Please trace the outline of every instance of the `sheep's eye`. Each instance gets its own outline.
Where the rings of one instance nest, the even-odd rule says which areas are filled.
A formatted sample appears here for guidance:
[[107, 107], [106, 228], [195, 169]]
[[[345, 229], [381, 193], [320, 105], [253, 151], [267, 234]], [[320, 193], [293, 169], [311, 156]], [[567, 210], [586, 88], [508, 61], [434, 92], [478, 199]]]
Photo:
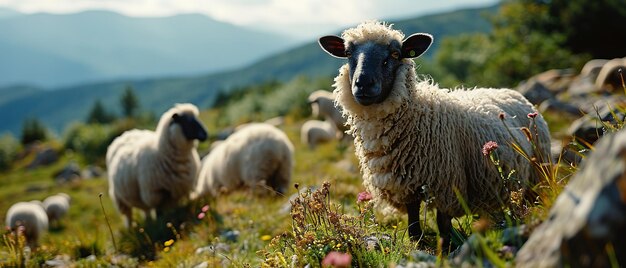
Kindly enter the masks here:
[[352, 55], [353, 54], [349, 51], [346, 51], [345, 53], [346, 57], [351, 57]]
[[399, 59], [400, 55], [401, 54], [397, 51], [393, 51], [391, 54], [391, 57], [395, 59]]

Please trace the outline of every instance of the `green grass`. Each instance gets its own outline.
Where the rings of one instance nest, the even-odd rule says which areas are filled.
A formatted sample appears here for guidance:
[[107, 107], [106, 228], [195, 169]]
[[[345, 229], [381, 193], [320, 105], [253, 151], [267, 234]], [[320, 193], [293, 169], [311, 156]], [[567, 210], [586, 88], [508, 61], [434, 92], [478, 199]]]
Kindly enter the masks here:
[[[123, 228], [122, 220], [108, 196], [108, 185], [105, 177], [57, 186], [51, 175], [70, 161], [89, 164], [82, 156], [76, 153], [64, 153], [59, 161], [53, 165], [32, 170], [24, 169], [33, 156], [20, 160], [8, 171], [0, 174], [0, 211], [6, 211], [11, 204], [18, 201], [41, 199], [60, 191], [72, 195], [72, 205], [69, 213], [61, 222], [61, 226], [50, 231], [41, 240], [41, 246], [31, 254], [26, 266], [36, 266], [59, 255], [66, 256], [76, 266], [116, 265], [124, 267], [146, 266], [163, 267], [183, 266], [190, 267], [205, 262], [211, 267], [220, 266], [244, 267], [304, 265], [308, 263], [317, 268], [325, 256], [332, 251], [351, 253], [353, 266], [369, 267], [392, 266], [422, 259], [418, 251], [438, 256], [437, 263], [446, 267], [449, 263], [438, 244], [434, 212], [429, 209], [426, 213], [424, 238], [416, 243], [408, 240], [406, 215], [383, 215], [368, 202], [357, 202], [357, 194], [364, 191], [356, 158], [350, 144], [335, 142], [323, 144], [313, 151], [300, 142], [299, 129], [303, 121], [287, 115], [283, 128], [295, 146], [295, 165], [292, 181], [299, 188], [291, 187], [284, 197], [259, 197], [250, 190], [243, 190], [219, 197], [192, 202], [178, 209], [168, 211], [156, 222], [144, 221], [139, 212], [135, 211], [139, 224], [128, 229]], [[473, 233], [480, 234], [475, 242], [480, 251], [478, 264], [485, 258], [498, 265], [512, 265], [514, 256], [501, 250], [502, 228], [482, 228], [477, 232], [475, 214], [454, 220], [454, 226], [459, 231], [456, 238], [459, 243]], [[517, 215], [521, 218], [518, 222], [541, 222], [557, 192], [553, 190], [543, 193], [545, 201], [536, 205], [524, 204]], [[205, 111], [200, 115], [212, 135], [223, 127], [217, 119], [221, 113], [217, 111]], [[0, 265], [17, 265], [17, 260], [7, 243], [1, 243], [0, 256], [7, 256], [8, 261], [0, 261]], [[565, 184], [567, 175], [558, 168], [546, 175], [560, 186]], [[375, 250], [368, 250], [363, 242], [365, 236], [375, 236], [379, 241]], [[106, 211], [115, 241], [111, 237], [102, 209]], [[298, 196], [293, 202], [294, 211], [289, 212], [290, 196]], [[200, 145], [200, 151], [208, 150], [209, 142]], [[205, 216], [199, 220], [198, 215], [203, 212]], [[102, 208], [99, 196], [102, 192]]]

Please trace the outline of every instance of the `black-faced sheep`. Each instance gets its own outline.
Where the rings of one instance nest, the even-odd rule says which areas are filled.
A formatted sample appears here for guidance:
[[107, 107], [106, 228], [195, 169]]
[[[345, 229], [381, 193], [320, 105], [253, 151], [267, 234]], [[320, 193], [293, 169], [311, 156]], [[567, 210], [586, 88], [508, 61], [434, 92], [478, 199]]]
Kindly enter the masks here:
[[[445, 90], [429, 81], [419, 81], [416, 75], [413, 59], [424, 53], [432, 43], [432, 35], [422, 33], [414, 34], [405, 39], [403, 34], [387, 25], [376, 21], [369, 21], [343, 32], [342, 37], [326, 36], [319, 39], [320, 46], [332, 56], [347, 59], [348, 63], [341, 67], [333, 85], [337, 104], [341, 106], [350, 128], [348, 132], [354, 136], [355, 150], [359, 159], [365, 187], [373, 194], [375, 200], [383, 200], [400, 210], [409, 212], [409, 236], [414, 239], [420, 237], [419, 213], [421, 201], [428, 198], [437, 210], [437, 223], [441, 236], [449, 244], [452, 217], [463, 216], [465, 212], [458, 197], [456, 191], [473, 211], [483, 212], [498, 208], [509, 199], [505, 183], [492, 162], [480, 152], [482, 147], [487, 141], [496, 141], [500, 146], [496, 152], [505, 171], [515, 170], [514, 176], [524, 187], [534, 183], [537, 177], [529, 162], [509, 144], [516, 139], [527, 153], [532, 154], [532, 145], [527, 141], [520, 128], [530, 126], [529, 115], [535, 116], [536, 110], [520, 93], [507, 89]], [[550, 138], [547, 125], [540, 114], [534, 118], [540, 142], [538, 146], [545, 156], [549, 156]], [[504, 117], [505, 125], [500, 121], [499, 116]]]
[[222, 192], [234, 190], [242, 186], [253, 188], [258, 187], [269, 187], [280, 194], [285, 192], [291, 179], [293, 164], [293, 146], [286, 134], [274, 126], [264, 123], [250, 123], [235, 132], [225, 140], [217, 145], [202, 161], [202, 165], [194, 193], [192, 195], [192, 199], [209, 194], [215, 197]]
[[200, 162], [197, 150], [197, 141], [206, 141], [207, 133], [204, 126], [197, 117], [199, 113], [197, 107], [191, 104], [177, 104], [162, 115], [155, 131], [145, 130], [133, 130], [127, 131], [113, 141], [108, 148], [106, 158], [109, 181], [109, 194], [119, 211], [125, 216], [127, 227], [132, 223], [132, 207], [140, 208], [149, 216], [152, 209], [175, 205], [180, 200], [188, 197], [192, 189], [198, 173]]
[[68, 212], [70, 205], [71, 197], [64, 193], [59, 193], [48, 197], [43, 200], [43, 206], [45, 210], [48, 217], [49, 223], [52, 225], [57, 225], [59, 220]]
[[334, 123], [327, 120], [326, 121], [314, 120], [307, 120], [301, 127], [301, 143], [308, 145], [309, 149], [314, 149], [318, 146], [316, 145], [327, 142], [341, 138], [341, 136], [335, 127]]
[[19, 202], [12, 205], [8, 210], [6, 216], [6, 226], [10, 227], [15, 233], [22, 226], [22, 230], [27, 242], [30, 247], [36, 247], [40, 238], [48, 229], [49, 221], [41, 201], [35, 200], [37, 201], [23, 202]]

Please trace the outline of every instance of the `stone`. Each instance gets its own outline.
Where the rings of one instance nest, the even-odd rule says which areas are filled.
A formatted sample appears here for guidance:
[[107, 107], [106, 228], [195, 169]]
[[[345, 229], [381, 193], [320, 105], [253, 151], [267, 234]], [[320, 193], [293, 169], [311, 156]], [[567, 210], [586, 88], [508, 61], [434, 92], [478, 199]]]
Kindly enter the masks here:
[[614, 261], [626, 265], [626, 129], [621, 131], [605, 136], [596, 143], [595, 150], [582, 161], [580, 168], [557, 198], [546, 220], [534, 230], [529, 239], [523, 246], [516, 257], [517, 267], [611, 267]]
[[36, 151], [36, 155], [32, 162], [31, 162], [27, 165], [27, 169], [31, 170], [42, 166], [46, 166], [56, 162], [59, 158], [59, 156], [58, 152], [54, 149], [50, 147], [44, 147], [42, 148], [41, 148]]

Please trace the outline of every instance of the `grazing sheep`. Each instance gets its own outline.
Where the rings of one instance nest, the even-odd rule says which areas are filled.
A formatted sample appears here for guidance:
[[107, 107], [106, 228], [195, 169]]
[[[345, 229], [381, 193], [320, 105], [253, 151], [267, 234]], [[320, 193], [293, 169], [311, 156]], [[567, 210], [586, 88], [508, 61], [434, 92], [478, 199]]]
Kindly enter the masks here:
[[50, 224], [56, 225], [62, 216], [63, 216], [68, 212], [70, 205], [71, 197], [64, 193], [60, 193], [47, 197], [43, 202], [43, 206], [45, 210], [49, 220]]
[[[496, 152], [507, 175], [509, 170], [515, 170], [513, 177], [523, 186], [533, 185], [537, 178], [529, 162], [509, 145], [516, 139], [525, 152], [532, 154], [532, 147], [519, 128], [530, 126], [531, 120], [526, 116], [534, 116], [540, 148], [544, 156], [549, 156], [550, 139], [547, 125], [541, 115], [536, 115], [536, 110], [520, 93], [507, 89], [495, 89], [451, 90], [441, 89], [430, 81], [419, 81], [416, 75], [414, 61], [410, 58], [418, 57], [426, 51], [432, 42], [432, 35], [422, 33], [414, 34], [403, 40], [404, 35], [390, 26], [376, 21], [369, 21], [343, 32], [342, 37], [328, 36], [319, 39], [320, 46], [328, 53], [339, 58], [347, 58], [348, 63], [341, 67], [333, 85], [337, 104], [341, 106], [350, 128], [348, 133], [354, 136], [355, 148], [363, 176], [364, 184], [377, 201], [382, 200], [402, 211], [409, 212], [409, 236], [414, 239], [420, 237], [419, 213], [421, 201], [428, 200], [437, 210], [437, 225], [445, 242], [449, 243], [452, 217], [463, 216], [465, 212], [455, 192], [457, 191], [469, 207], [475, 212], [486, 212], [500, 207], [508, 198], [507, 187], [519, 186], [504, 182], [493, 163], [481, 153], [481, 147], [489, 141], [496, 141], [500, 145]], [[500, 115], [504, 118], [507, 127], [499, 120]]]
[[335, 124], [328, 121], [312, 120], [308, 120], [302, 125], [301, 130], [301, 142], [308, 145], [310, 149], [315, 149], [317, 145], [323, 143], [328, 142], [332, 140], [341, 138], [342, 133], [339, 133], [335, 127]]
[[315, 117], [322, 116], [327, 121], [333, 122], [337, 130], [341, 132], [341, 136], [343, 136], [343, 132], [347, 130], [346, 124], [345, 126], [346, 121], [341, 112], [334, 104], [334, 98], [333, 93], [328, 91], [322, 90], [317, 90], [310, 94], [308, 98], [309, 103], [311, 104], [313, 116]]
[[175, 205], [180, 199], [188, 197], [197, 176], [200, 164], [197, 148], [197, 140], [204, 142], [207, 138], [207, 133], [204, 126], [197, 117], [199, 113], [197, 107], [191, 104], [177, 104], [162, 115], [155, 132], [147, 130], [133, 130], [127, 131], [113, 141], [108, 148], [106, 157], [109, 181], [109, 194], [119, 211], [125, 216], [127, 228], [132, 222], [132, 206], [142, 209], [148, 217], [152, 209], [157, 209], [170, 205]]
[[41, 201], [35, 200], [36, 201], [24, 202], [19, 202], [12, 205], [7, 212], [6, 217], [6, 226], [10, 227], [14, 231], [18, 231], [19, 226], [23, 226], [23, 233], [29, 246], [32, 247], [36, 247], [41, 236], [48, 228], [48, 218]]
[[293, 146], [286, 134], [274, 126], [264, 123], [250, 123], [238, 130], [218, 145], [203, 159], [195, 190], [190, 198], [195, 199], [208, 194], [216, 196], [223, 192], [234, 190], [244, 185], [253, 188], [259, 186], [268, 186], [278, 193], [284, 193], [287, 189], [291, 176], [293, 165]]

